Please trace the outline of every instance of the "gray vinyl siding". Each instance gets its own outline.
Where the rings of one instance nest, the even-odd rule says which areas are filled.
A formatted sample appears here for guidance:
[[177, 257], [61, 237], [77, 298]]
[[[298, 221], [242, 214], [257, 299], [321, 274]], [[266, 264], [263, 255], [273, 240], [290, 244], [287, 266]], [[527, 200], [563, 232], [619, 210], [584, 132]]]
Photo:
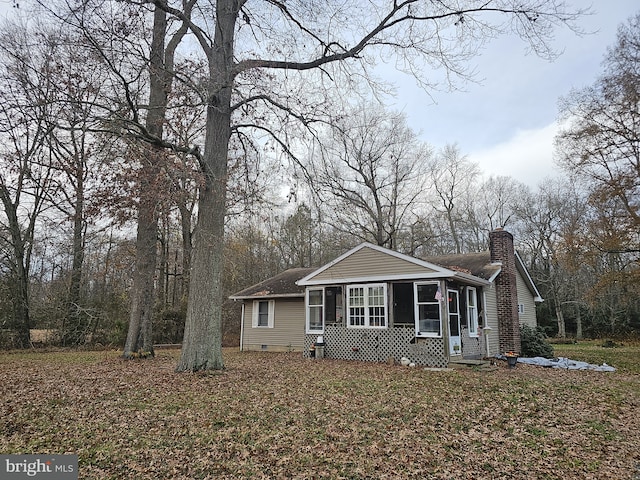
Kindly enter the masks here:
[[274, 318], [273, 328], [260, 327], [252, 328], [253, 301], [249, 300], [245, 301], [243, 324], [243, 341], [242, 350], [249, 350], [302, 351], [304, 346], [305, 328], [305, 318], [304, 297], [288, 299], [275, 299]]
[[519, 271], [517, 274], [517, 287], [518, 303], [524, 305], [524, 313], [519, 315], [519, 320], [520, 324], [524, 324], [533, 327], [537, 327], [536, 308], [534, 298]]
[[484, 325], [488, 325], [492, 329], [489, 333], [489, 346], [490, 350], [489, 355], [492, 356], [499, 352], [499, 329], [497, 315], [497, 302], [495, 284], [491, 284], [491, 286], [484, 288], [484, 298], [486, 302], [484, 307], [485, 313], [485, 321]]
[[338, 281], [353, 278], [360, 278], [372, 276], [431, 273], [432, 270], [397, 257], [365, 247], [349, 256], [317, 275], [313, 277], [313, 280], [334, 280]]

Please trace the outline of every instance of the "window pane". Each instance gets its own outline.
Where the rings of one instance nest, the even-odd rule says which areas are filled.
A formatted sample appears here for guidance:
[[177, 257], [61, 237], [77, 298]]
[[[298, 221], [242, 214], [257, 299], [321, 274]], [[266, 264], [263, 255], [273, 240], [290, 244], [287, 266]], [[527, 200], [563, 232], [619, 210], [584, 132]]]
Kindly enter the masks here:
[[364, 289], [363, 287], [350, 287], [348, 291], [349, 299], [349, 326], [365, 326]]
[[349, 307], [349, 321], [351, 326], [364, 326], [365, 322], [365, 307]]
[[473, 335], [477, 334], [478, 321], [477, 316], [477, 311], [475, 307], [469, 307], [469, 333]]
[[384, 307], [369, 307], [369, 325], [373, 327], [385, 327], [385, 311]]
[[425, 285], [417, 285], [418, 302], [420, 303], [433, 302], [437, 301], [435, 297], [436, 297], [436, 293], [438, 288], [438, 284], [427, 284]]
[[419, 332], [440, 335], [440, 306], [437, 304], [428, 304], [424, 305], [419, 305], [418, 311], [419, 315]]
[[320, 306], [323, 304], [323, 292], [320, 288], [315, 290], [309, 290], [309, 305]]
[[468, 326], [470, 335], [476, 336], [478, 332], [478, 317], [477, 298], [477, 294], [475, 289], [469, 287], [467, 296], [468, 298]]
[[323, 330], [323, 308], [320, 306], [309, 306], [309, 330]]
[[458, 304], [458, 296], [457, 292], [453, 291], [449, 291], [448, 293], [449, 305], [449, 313], [452, 314], [457, 314], [458, 312], [459, 305]]
[[268, 326], [268, 312], [269, 310], [267, 301], [260, 301], [259, 303], [258, 314], [258, 326]]
[[384, 306], [384, 288], [380, 286], [376, 287], [369, 287], [369, 306]]
[[472, 289], [469, 289], [468, 292], [468, 305], [471, 306], [476, 306], [476, 291]]
[[449, 334], [452, 336], [458, 336], [460, 335], [459, 324], [459, 319], [457, 314], [452, 314], [449, 318]]
[[356, 307], [364, 306], [364, 288], [360, 287], [354, 288], [349, 288], [349, 302], [351, 306]]

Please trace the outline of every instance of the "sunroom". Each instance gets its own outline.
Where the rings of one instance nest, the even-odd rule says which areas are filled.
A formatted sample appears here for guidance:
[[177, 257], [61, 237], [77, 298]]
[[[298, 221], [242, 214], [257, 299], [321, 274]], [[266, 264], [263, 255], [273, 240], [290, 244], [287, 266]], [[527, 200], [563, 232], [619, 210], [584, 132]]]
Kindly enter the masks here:
[[[324, 355], [329, 358], [375, 361], [383, 362], [406, 357], [419, 365], [444, 366], [453, 358], [481, 358], [484, 344], [481, 340], [484, 301], [482, 288], [491, 282], [460, 271], [451, 270], [398, 254], [389, 255], [388, 250], [381, 251], [371, 244], [348, 256], [298, 281], [298, 285], [305, 286], [305, 355], [310, 356], [314, 354], [313, 346], [319, 341], [324, 345]], [[351, 264], [355, 257], [366, 260], [369, 267], [355, 269]], [[395, 262], [411, 261], [412, 268]], [[343, 281], [336, 283], [338, 271]]]

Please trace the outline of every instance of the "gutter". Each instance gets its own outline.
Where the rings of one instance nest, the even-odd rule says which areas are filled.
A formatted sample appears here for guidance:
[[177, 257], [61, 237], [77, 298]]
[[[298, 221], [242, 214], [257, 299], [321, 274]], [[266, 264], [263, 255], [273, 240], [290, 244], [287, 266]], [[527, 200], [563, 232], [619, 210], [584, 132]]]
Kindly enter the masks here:
[[229, 296], [228, 298], [235, 301], [240, 300], [267, 299], [266, 298], [272, 299], [273, 298], [304, 298], [305, 296], [304, 292], [302, 293], [275, 294], [259, 295], [245, 295], [235, 296], [237, 295]]

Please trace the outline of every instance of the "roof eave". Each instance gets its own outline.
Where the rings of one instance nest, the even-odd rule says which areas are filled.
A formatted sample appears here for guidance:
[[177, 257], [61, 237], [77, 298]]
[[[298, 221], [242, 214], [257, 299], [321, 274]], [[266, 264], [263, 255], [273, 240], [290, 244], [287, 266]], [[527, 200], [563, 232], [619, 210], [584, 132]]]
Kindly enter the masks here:
[[469, 283], [475, 286], [487, 286], [493, 283], [489, 280], [486, 280], [479, 277], [461, 272], [456, 272], [449, 278], [463, 280], [467, 283]]
[[435, 272], [427, 274], [423, 273], [361, 277], [341, 278], [337, 278], [317, 280], [309, 280], [296, 282], [301, 286], [317, 286], [328, 285], [351, 284], [379, 282], [390, 282], [408, 280], [416, 281], [417, 280], [426, 280], [453, 279], [462, 281], [477, 286], [482, 286], [491, 285], [490, 281], [473, 275], [455, 271], [449, 270], [443, 272]]
[[332, 278], [328, 279], [299, 281], [296, 283], [300, 286], [310, 286], [331, 285], [350, 284], [365, 283], [410, 280], [418, 280], [422, 279], [429, 280], [435, 279], [448, 278], [452, 272], [448, 275], [437, 272], [431, 273], [420, 273], [408, 274], [386, 275], [369, 276], [342, 278]]
[[235, 301], [240, 300], [254, 299], [273, 298], [304, 298], [305, 294], [303, 293], [290, 293], [288, 294], [274, 294], [252, 295], [234, 295], [227, 297], [230, 299]]
[[515, 251], [515, 257], [517, 262], [517, 266], [519, 266], [521, 271], [520, 272], [528, 286], [535, 299], [541, 299], [535, 301], [542, 302], [543, 300], [541, 295], [527, 269], [520, 255]]
[[499, 267], [493, 275], [488, 279], [489, 283], [493, 283], [502, 270], [502, 262], [492, 262], [491, 265]]

